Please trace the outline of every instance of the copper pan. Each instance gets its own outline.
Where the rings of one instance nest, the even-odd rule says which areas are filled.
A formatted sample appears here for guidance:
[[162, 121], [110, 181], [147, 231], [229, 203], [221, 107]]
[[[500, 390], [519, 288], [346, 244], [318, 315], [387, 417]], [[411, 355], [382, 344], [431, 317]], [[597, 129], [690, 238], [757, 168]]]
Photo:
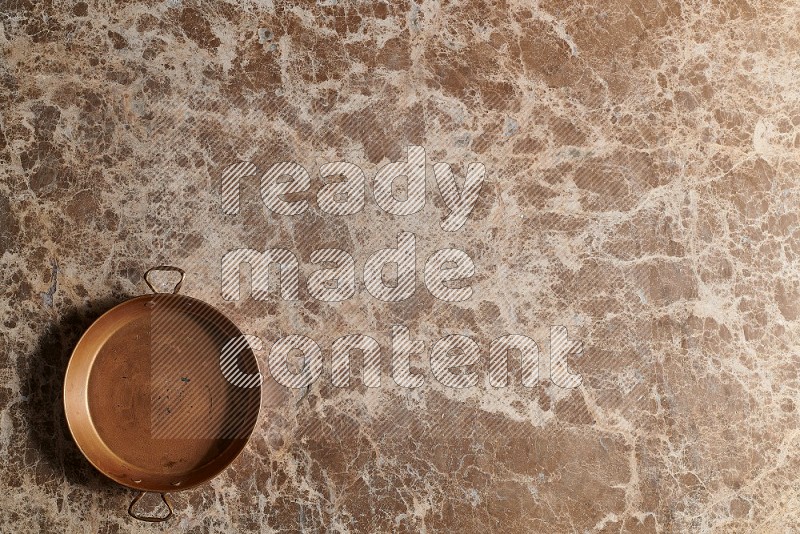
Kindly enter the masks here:
[[[248, 345], [231, 341], [244, 339], [240, 330], [218, 310], [203, 301], [177, 294], [184, 279], [184, 272], [176, 267], [160, 266], [146, 271], [144, 278], [154, 294], [133, 298], [116, 306], [97, 319], [82, 336], [74, 350], [67, 368], [64, 386], [64, 403], [67, 422], [75, 442], [92, 465], [105, 475], [120, 484], [141, 491], [130, 504], [128, 513], [136, 519], [154, 522], [167, 520], [174, 512], [167, 493], [189, 488], [208, 481], [229, 466], [244, 448], [257, 422], [261, 395], [261, 380], [255, 355]], [[160, 493], [168, 512], [160, 517], [139, 515], [133, 508], [146, 491]], [[181, 276], [172, 293], [157, 293], [148, 277], [154, 271], [175, 271]]]

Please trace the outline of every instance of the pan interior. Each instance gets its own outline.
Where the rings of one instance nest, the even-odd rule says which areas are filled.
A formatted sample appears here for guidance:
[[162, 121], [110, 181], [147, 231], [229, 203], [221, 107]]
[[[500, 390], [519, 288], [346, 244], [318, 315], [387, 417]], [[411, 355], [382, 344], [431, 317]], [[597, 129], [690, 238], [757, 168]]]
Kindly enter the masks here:
[[[93, 431], [95, 458], [88, 458], [105, 474], [127, 486], [155, 490], [178, 489], [200, 483], [214, 476], [232, 461], [243, 448], [256, 423], [260, 401], [260, 387], [242, 387], [231, 383], [222, 372], [220, 359], [224, 346], [242, 334], [232, 323], [214, 308], [198, 300], [171, 295], [154, 295], [120, 304], [122, 313], [109, 313], [92, 326], [101, 334], [94, 339], [92, 359], [86, 382], [85, 403]], [[237, 356], [236, 367], [240, 373], [253, 376], [258, 372], [255, 356], [249, 348], [244, 348]]]

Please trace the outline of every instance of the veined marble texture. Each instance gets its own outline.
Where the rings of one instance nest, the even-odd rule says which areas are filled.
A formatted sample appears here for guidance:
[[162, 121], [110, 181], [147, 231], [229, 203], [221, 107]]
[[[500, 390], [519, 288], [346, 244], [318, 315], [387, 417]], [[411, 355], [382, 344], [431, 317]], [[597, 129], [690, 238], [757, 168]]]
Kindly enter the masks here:
[[[789, 1], [589, 1], [210, 2], [3, 2], [0, 14], [0, 323], [0, 531], [5, 532], [639, 532], [795, 532], [800, 530], [800, 433], [798, 429], [800, 344], [800, 4]], [[125, 513], [133, 492], [109, 481], [91, 467], [72, 442], [61, 407], [64, 368], [79, 336], [103, 310], [147, 290], [141, 273], [157, 264], [178, 265], [188, 272], [182, 292], [214, 304], [265, 345], [258, 354], [265, 373], [269, 348], [282, 335], [306, 335], [322, 348], [325, 371], [309, 388], [265, 396], [259, 425], [244, 452], [226, 472], [202, 487], [175, 494], [176, 516], [163, 528], [136, 522]], [[488, 385], [490, 344], [505, 333], [529, 336], [549, 355], [551, 326], [564, 326], [584, 352], [568, 358], [569, 368], [583, 378], [579, 388], [558, 387], [544, 372], [533, 388], [522, 385], [520, 359], [512, 355], [508, 388]], [[300, 267], [299, 299], [285, 301], [273, 288], [263, 300], [252, 297], [245, 281], [240, 301], [223, 299], [221, 261], [228, 250], [278, 248], [296, 253]], [[401, 302], [381, 302], [364, 289], [363, 266], [374, 251], [395, 245], [400, 230], [416, 235], [415, 293]], [[374, 177], [384, 165], [405, 159], [409, 145], [426, 149], [425, 207], [409, 215], [388, 214], [374, 200]], [[432, 296], [423, 279], [424, 261], [441, 248], [462, 249], [474, 262], [470, 299], [447, 303]], [[307, 289], [314, 249], [344, 249], [355, 259], [356, 294], [341, 303], [316, 300]], [[449, 162], [460, 183], [470, 163], [483, 163], [487, 173], [474, 208], [461, 228], [450, 233], [440, 226], [447, 211], [432, 165]], [[336, 161], [351, 161], [366, 175], [363, 210], [351, 215], [330, 215], [319, 208], [320, 167]], [[453, 333], [471, 337], [479, 348], [476, 387], [446, 388], [431, 372], [430, 353], [437, 340]], [[365, 387], [360, 359], [354, 357], [349, 387], [331, 385], [331, 343], [341, 335], [368, 334], [381, 344], [381, 388]], [[274, 213], [261, 200], [259, 176], [274, 163], [291, 161], [309, 171], [311, 190], [294, 195], [309, 206], [298, 216]], [[412, 370], [425, 380], [417, 389], [395, 384], [390, 368], [392, 324], [404, 326], [426, 349], [412, 358]], [[241, 179], [238, 214], [223, 212], [222, 174], [232, 163], [250, 161], [260, 172]]]

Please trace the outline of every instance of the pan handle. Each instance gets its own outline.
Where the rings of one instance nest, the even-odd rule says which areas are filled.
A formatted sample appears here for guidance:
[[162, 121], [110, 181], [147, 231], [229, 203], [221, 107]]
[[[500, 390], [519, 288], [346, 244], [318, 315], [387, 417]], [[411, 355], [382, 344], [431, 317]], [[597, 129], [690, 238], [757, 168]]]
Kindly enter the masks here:
[[133, 509], [137, 502], [147, 493], [142, 490], [131, 502], [128, 509], [128, 514], [132, 517], [138, 520], [148, 522], [162, 522], [168, 520], [173, 514], [173, 509], [172, 504], [168, 496], [164, 493], [160, 493], [162, 501], [166, 504], [168, 511], [167, 515], [160, 517], [138, 515]]
[[152, 293], [158, 293], [151, 283], [148, 277], [149, 274], [154, 271], [169, 271], [176, 272], [180, 273], [181, 277], [177, 284], [175, 286], [172, 292], [173, 294], [177, 294], [180, 289], [185, 277], [185, 271], [177, 267], [163, 265], [150, 268], [144, 274], [144, 279], [149, 288], [154, 292]]

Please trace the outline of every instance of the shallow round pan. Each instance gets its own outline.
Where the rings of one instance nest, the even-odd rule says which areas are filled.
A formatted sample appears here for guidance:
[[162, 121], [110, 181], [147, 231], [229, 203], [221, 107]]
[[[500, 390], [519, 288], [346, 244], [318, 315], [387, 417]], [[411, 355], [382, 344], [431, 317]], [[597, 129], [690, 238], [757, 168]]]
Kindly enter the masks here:
[[[227, 467], [243, 449], [256, 424], [260, 407], [261, 385], [256, 358], [237, 327], [219, 311], [205, 302], [182, 295], [157, 293], [131, 299], [111, 309], [92, 324], [75, 347], [66, 372], [64, 391], [65, 413], [70, 430], [80, 450], [99, 471], [120, 484], [143, 491], [167, 492], [185, 489], [208, 481]], [[139, 516], [132, 511], [139, 494], [128, 511], [135, 517], [149, 521], [166, 519]], [[145, 279], [152, 289], [147, 274], [154, 270], [168, 270], [184, 272], [172, 267], [157, 267], [146, 273]], [[169, 501], [162, 495], [170, 510]]]

